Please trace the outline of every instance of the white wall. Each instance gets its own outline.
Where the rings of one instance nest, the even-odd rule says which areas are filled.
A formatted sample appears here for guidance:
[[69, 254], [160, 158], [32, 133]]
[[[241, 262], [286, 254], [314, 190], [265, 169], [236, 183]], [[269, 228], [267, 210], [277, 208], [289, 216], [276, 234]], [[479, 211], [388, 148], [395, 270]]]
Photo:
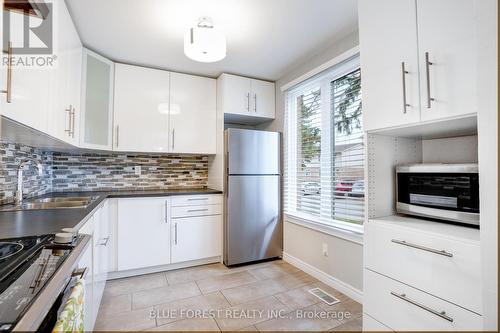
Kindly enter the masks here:
[[478, 138], [476, 134], [472, 136], [466, 136], [427, 140], [422, 140], [422, 163], [478, 163]]
[[[363, 249], [361, 244], [353, 242], [288, 222], [284, 220], [284, 252], [320, 270], [334, 278], [358, 290], [362, 290], [363, 274]], [[284, 127], [283, 119], [284, 113], [284, 95], [279, 88], [300, 76], [323, 64], [359, 44], [358, 33], [356, 32], [333, 44], [304, 63], [298, 65], [276, 82], [276, 119], [272, 122], [258, 126], [260, 129], [282, 132]], [[328, 244], [329, 257], [322, 256], [322, 243]]]

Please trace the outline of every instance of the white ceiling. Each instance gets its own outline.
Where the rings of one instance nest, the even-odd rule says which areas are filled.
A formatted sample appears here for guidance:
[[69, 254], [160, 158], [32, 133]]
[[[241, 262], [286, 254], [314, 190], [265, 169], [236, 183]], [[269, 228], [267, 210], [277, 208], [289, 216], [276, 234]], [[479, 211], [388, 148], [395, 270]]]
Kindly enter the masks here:
[[[223, 72], [227, 72], [271, 80], [277, 80], [294, 66], [303, 62], [340, 39], [357, 30], [357, 0], [83, 0], [66, 0], [84, 45], [116, 61], [143, 65], [176, 71], [216, 77]], [[196, 23], [199, 16], [211, 16], [215, 25], [225, 33], [227, 40], [227, 57], [221, 61], [209, 64], [192, 61], [183, 55], [183, 37], [186, 30]]]

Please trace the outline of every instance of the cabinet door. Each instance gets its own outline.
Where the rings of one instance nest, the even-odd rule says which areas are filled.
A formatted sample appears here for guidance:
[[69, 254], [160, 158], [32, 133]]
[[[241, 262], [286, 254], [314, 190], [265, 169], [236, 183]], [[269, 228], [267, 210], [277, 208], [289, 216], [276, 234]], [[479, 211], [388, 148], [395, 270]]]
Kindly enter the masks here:
[[170, 118], [171, 144], [170, 151], [176, 153], [193, 153], [216, 154], [216, 80], [197, 76], [175, 73], [170, 73]]
[[106, 231], [105, 223], [102, 220], [102, 206], [94, 213], [93, 218], [94, 227], [93, 242], [94, 251], [93, 264], [93, 319], [95, 323], [97, 317], [100, 304], [104, 291], [106, 280], [106, 271], [104, 268], [107, 262], [106, 258], [104, 254], [105, 252], [103, 244]]
[[474, 0], [417, 0], [417, 6], [419, 53], [421, 78], [421, 90], [422, 120], [429, 120], [469, 114], [477, 112], [476, 105], [476, 87], [475, 26], [474, 17], [475, 13]]
[[78, 231], [80, 234], [84, 234], [92, 236], [90, 243], [88, 248], [82, 256], [78, 264], [78, 268], [83, 268], [87, 267], [87, 272], [85, 278], [86, 293], [85, 294], [85, 307], [84, 311], [85, 319], [85, 331], [90, 331], [93, 329], [95, 320], [94, 315], [95, 314], [93, 302], [94, 294], [94, 241], [93, 237], [94, 229], [94, 221], [92, 216]]
[[80, 140], [81, 146], [86, 148], [112, 150], [112, 132], [114, 69], [113, 62], [91, 51], [84, 49], [83, 55], [82, 86], [81, 109], [82, 107], [81, 120], [81, 135]]
[[169, 206], [169, 200], [164, 198], [134, 198], [132, 199], [118, 199], [118, 234], [117, 241], [118, 251], [117, 256], [118, 266], [118, 270], [122, 270], [135, 269], [160, 265], [170, 264], [170, 228], [167, 213]]
[[[12, 67], [11, 71], [12, 75], [11, 88], [11, 102], [7, 103], [5, 94], [0, 94], [0, 106], [1, 114], [18, 122], [43, 132], [47, 132], [49, 100], [49, 88], [53, 73], [53, 69], [18, 65]], [[24, 15], [17, 12], [9, 11], [11, 31], [10, 37], [13, 47], [22, 47], [24, 44], [23, 25]], [[2, 62], [0, 77], [0, 90], [6, 89], [7, 85], [7, 68]], [[40, 25], [40, 18], [29, 16], [30, 26], [36, 26]], [[4, 47], [7, 46], [9, 41], [4, 41]], [[5, 47], [4, 52], [8, 51]], [[14, 56], [23, 56], [14, 54]], [[27, 57], [33, 56], [28, 54]]]
[[222, 103], [222, 108], [225, 114], [232, 114], [249, 115], [251, 112], [250, 105], [251, 95], [250, 97], [251, 89], [251, 83], [250, 79], [243, 77], [227, 74], [222, 74], [220, 84], [221, 91], [220, 94], [220, 103]]
[[221, 238], [222, 232], [221, 225], [222, 215], [216, 215], [214, 216], [205, 216], [184, 218], [172, 219], [172, 234], [171, 238], [172, 250], [172, 263], [188, 261], [219, 256], [221, 255]]
[[[358, 4], [362, 89], [363, 97], [363, 110], [364, 130], [373, 130], [418, 122], [420, 118], [418, 61], [416, 17], [416, 9], [415, 0], [385, 0], [381, 1], [360, 0]], [[403, 72], [403, 62], [405, 73]]]
[[51, 100], [49, 114], [48, 133], [59, 139], [75, 145], [79, 144], [79, 130], [78, 121], [80, 109], [81, 69], [82, 45], [64, 1], [54, 2], [56, 8], [57, 24], [55, 27], [55, 34], [58, 40], [56, 53], [57, 57], [57, 66], [54, 71], [53, 80], [50, 91]]
[[168, 147], [169, 86], [170, 72], [129, 65], [115, 64], [115, 97], [114, 109], [115, 135], [114, 150], [118, 151], [157, 152], [166, 152]]
[[[87, 269], [86, 274], [84, 277], [85, 281], [85, 287], [84, 320], [84, 331], [93, 331], [93, 323], [91, 319], [93, 315], [93, 288], [92, 265], [92, 253], [93, 247], [91, 243], [86, 250], [82, 255], [78, 263], [78, 269]], [[90, 242], [92, 243], [92, 239]]]
[[275, 118], [275, 84], [271, 82], [264, 81], [252, 79], [251, 82], [251, 107], [250, 111], [254, 113], [255, 116], [273, 119]]

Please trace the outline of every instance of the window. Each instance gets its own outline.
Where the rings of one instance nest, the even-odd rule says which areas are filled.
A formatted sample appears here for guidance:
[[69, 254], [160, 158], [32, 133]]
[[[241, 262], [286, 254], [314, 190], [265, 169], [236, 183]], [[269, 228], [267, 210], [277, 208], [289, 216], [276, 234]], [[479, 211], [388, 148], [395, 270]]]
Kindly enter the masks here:
[[364, 142], [362, 122], [361, 79], [358, 55], [286, 91], [285, 133], [285, 213], [312, 221], [361, 232], [364, 218]]

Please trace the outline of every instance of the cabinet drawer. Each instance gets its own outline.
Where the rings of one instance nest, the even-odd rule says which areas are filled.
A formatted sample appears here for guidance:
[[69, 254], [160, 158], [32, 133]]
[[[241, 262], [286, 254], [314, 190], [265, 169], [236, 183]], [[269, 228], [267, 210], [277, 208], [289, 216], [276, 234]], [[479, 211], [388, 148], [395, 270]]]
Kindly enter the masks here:
[[180, 206], [194, 206], [203, 205], [222, 204], [222, 195], [193, 195], [191, 196], [172, 196], [171, 201], [173, 207]]
[[365, 313], [363, 313], [363, 331], [380, 331], [393, 332], [393, 330], [392, 330], [386, 326]]
[[222, 214], [222, 205], [200, 205], [198, 206], [172, 207], [171, 216], [173, 218], [188, 217], [197, 216], [218, 215]]
[[416, 230], [397, 227], [371, 220], [365, 227], [365, 267], [461, 306], [477, 313], [482, 313], [480, 272], [481, 272], [479, 244], [469, 241], [462, 241]]
[[397, 331], [407, 330], [412, 331], [434, 330], [438, 331], [445, 330], [480, 330], [482, 326], [481, 316], [438, 298], [369, 270], [365, 268], [364, 273], [364, 311], [378, 321], [391, 328]]

